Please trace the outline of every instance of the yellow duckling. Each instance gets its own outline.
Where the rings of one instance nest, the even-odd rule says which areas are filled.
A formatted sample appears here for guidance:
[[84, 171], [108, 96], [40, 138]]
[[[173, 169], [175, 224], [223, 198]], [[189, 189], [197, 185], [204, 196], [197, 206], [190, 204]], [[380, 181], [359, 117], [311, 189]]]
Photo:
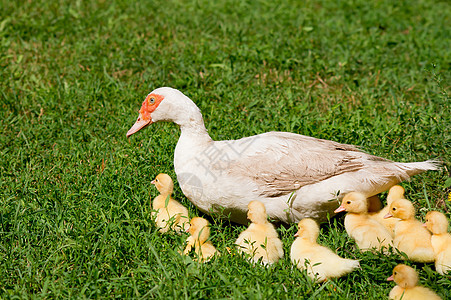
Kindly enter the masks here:
[[363, 251], [374, 249], [379, 250], [384, 247], [387, 249], [393, 243], [391, 234], [384, 226], [368, 215], [368, 202], [366, 198], [363, 194], [356, 192], [352, 192], [345, 195], [343, 199], [340, 207], [335, 210], [335, 213], [346, 211], [348, 212], [344, 222], [346, 231], [350, 237], [354, 239], [359, 248]]
[[399, 199], [390, 204], [389, 213], [385, 216], [386, 218], [393, 217], [400, 218], [395, 227], [394, 246], [400, 251], [404, 252], [410, 260], [418, 262], [434, 262], [434, 251], [431, 242], [431, 235], [429, 231], [424, 228], [420, 222], [415, 219], [415, 209], [412, 203], [405, 199]]
[[319, 233], [319, 226], [313, 219], [307, 218], [302, 220], [298, 224], [298, 231], [295, 235], [296, 238], [291, 247], [291, 254], [290, 252], [291, 261], [301, 270], [307, 269], [307, 273], [310, 278], [319, 282], [322, 282], [330, 278], [337, 278], [345, 275], [351, 272], [360, 266], [358, 260], [355, 260], [342, 258], [326, 247], [317, 244], [317, 240]]
[[154, 200], [152, 206], [153, 210], [152, 215], [155, 219], [156, 224], [161, 233], [166, 233], [171, 229], [179, 233], [188, 229], [189, 225], [188, 209], [170, 196], [173, 192], [173, 182], [170, 176], [166, 174], [160, 173], [151, 183], [155, 185], [160, 194]]
[[405, 190], [402, 186], [398, 185], [392, 186], [389, 190], [387, 197], [387, 205], [378, 212], [374, 214], [370, 215], [374, 218], [380, 223], [391, 233], [392, 237], [394, 237], [394, 229], [396, 224], [399, 220], [400, 219], [394, 218], [384, 218], [385, 216], [389, 211], [389, 207], [392, 202], [399, 199], [404, 199], [404, 196]]
[[255, 262], [261, 261], [264, 265], [275, 263], [284, 256], [282, 241], [279, 238], [277, 232], [272, 224], [267, 219], [266, 209], [263, 203], [259, 201], [251, 201], [248, 205], [248, 211], [247, 216], [251, 223], [247, 229], [240, 234], [235, 243], [238, 247], [238, 251], [243, 252], [252, 256], [252, 260]]
[[210, 241], [207, 241], [210, 235], [210, 230], [209, 223], [206, 219], [199, 217], [195, 217], [191, 219], [190, 224], [188, 231], [190, 235], [187, 239], [187, 245], [182, 254], [186, 255], [191, 251], [193, 246], [197, 256], [197, 260], [201, 262], [208, 262], [214, 255], [219, 253]]
[[448, 221], [446, 217], [443, 213], [436, 211], [431, 211], [426, 214], [426, 220], [425, 224], [424, 224], [429, 231], [432, 232], [431, 242], [434, 250], [435, 256], [435, 264], [436, 270], [439, 274], [443, 275], [451, 270], [451, 235], [447, 232], [448, 228]]
[[398, 264], [393, 270], [393, 275], [386, 279], [389, 281], [394, 281], [397, 285], [390, 291], [389, 295], [389, 299], [395, 299], [393, 300], [403, 299], [407, 300], [411, 299], [426, 300], [432, 300], [441, 299], [436, 293], [429, 289], [421, 286], [417, 286], [418, 280], [418, 275], [415, 269], [403, 264]]

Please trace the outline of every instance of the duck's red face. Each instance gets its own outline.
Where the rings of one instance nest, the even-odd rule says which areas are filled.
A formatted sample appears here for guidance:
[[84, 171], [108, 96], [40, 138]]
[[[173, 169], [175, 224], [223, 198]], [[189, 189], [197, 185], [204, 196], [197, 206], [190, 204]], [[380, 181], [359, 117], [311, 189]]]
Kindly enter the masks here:
[[139, 111], [139, 115], [137, 120], [135, 123], [127, 133], [126, 136], [128, 137], [133, 134], [137, 132], [148, 125], [152, 123], [151, 113], [154, 112], [164, 98], [162, 95], [150, 93], [143, 102], [140, 110]]

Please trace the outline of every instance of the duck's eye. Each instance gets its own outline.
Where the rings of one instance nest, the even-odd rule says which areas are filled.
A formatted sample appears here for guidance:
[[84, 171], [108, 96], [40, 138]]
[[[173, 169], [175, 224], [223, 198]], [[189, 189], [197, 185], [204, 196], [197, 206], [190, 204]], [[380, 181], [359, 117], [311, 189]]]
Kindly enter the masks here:
[[392, 208], [393, 211], [396, 211], [396, 208]]
[[345, 203], [350, 204], [351, 204], [351, 201], [348, 201]]
[[394, 272], [394, 275], [397, 275], [397, 272]]
[[156, 98], [152, 97], [149, 99], [149, 103], [153, 104], [154, 102], [155, 104], [155, 99]]
[[156, 182], [159, 182], [158, 178], [157, 180], [156, 178]]

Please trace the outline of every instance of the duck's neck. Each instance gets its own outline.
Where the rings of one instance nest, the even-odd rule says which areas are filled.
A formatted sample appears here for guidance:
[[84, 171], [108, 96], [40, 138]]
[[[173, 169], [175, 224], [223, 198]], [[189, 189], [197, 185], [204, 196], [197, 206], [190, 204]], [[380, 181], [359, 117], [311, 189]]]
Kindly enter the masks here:
[[176, 146], [174, 154], [174, 166], [177, 174], [184, 168], [188, 168], [187, 163], [191, 161], [198, 156], [202, 156], [213, 141], [209, 135], [205, 127], [202, 116], [199, 111], [197, 114], [191, 112], [191, 114], [184, 117], [184, 121], [176, 124], [180, 125], [181, 134]]
[[183, 95], [184, 96], [174, 99], [174, 103], [168, 108], [171, 112], [171, 117], [169, 120], [173, 122], [180, 126], [181, 132], [181, 137], [192, 137], [196, 140], [200, 142], [207, 141], [211, 141], [211, 139], [207, 132], [205, 127], [203, 118], [199, 108], [197, 106], [192, 100], [187, 97]]
[[312, 244], [315, 244], [316, 243], [316, 239], [312, 236], [308, 235], [303, 235], [298, 238], [302, 239], [305, 242]]
[[195, 236], [196, 242], [196, 246], [199, 246], [200, 247], [205, 243], [208, 238], [208, 236], [206, 237], [203, 236], [202, 233], [196, 233], [196, 238]]
[[181, 132], [181, 138], [194, 140], [197, 143], [210, 143], [212, 140], [208, 133], [203, 120], [202, 116], [200, 112], [197, 114], [193, 114], [179, 124]]
[[189, 99], [185, 99], [187, 102], [184, 111], [177, 114], [177, 119], [173, 120], [180, 128], [181, 134], [176, 146], [174, 154], [174, 164], [175, 172], [179, 175], [181, 173], [192, 172], [192, 164], [197, 162], [196, 157], [202, 157], [205, 153], [206, 149], [212, 144], [212, 140], [208, 133], [204, 123], [203, 118], [198, 107]]
[[170, 194], [164, 194], [162, 193], [154, 199], [154, 203], [153, 207], [154, 209], [158, 209], [166, 207], [166, 202], [169, 197], [170, 200]]
[[364, 217], [368, 217], [369, 216], [367, 212], [349, 212], [348, 214], [356, 216]]
[[[449, 234], [446, 232], [432, 232], [432, 235], [439, 237], [447, 237]], [[450, 237], [451, 239], [451, 234]]]
[[252, 223], [250, 224], [255, 224], [256, 226], [263, 227], [268, 226], [266, 225], [271, 224], [265, 219], [263, 220], [255, 220], [251, 221]]

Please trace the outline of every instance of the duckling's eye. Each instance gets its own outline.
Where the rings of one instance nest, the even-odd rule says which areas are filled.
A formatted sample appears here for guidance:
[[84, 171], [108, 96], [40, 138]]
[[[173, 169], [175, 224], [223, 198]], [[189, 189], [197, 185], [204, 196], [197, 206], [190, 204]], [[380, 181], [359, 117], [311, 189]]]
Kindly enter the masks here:
[[397, 275], [397, 272], [394, 272], [394, 275]]
[[159, 182], [158, 178], [157, 180], [156, 178], [156, 182]]
[[351, 204], [351, 201], [347, 201], [347, 204]]
[[149, 100], [149, 101], [151, 104], [155, 103], [155, 98], [153, 97], [152, 96]]
[[392, 208], [393, 211], [396, 211], [396, 208]]

